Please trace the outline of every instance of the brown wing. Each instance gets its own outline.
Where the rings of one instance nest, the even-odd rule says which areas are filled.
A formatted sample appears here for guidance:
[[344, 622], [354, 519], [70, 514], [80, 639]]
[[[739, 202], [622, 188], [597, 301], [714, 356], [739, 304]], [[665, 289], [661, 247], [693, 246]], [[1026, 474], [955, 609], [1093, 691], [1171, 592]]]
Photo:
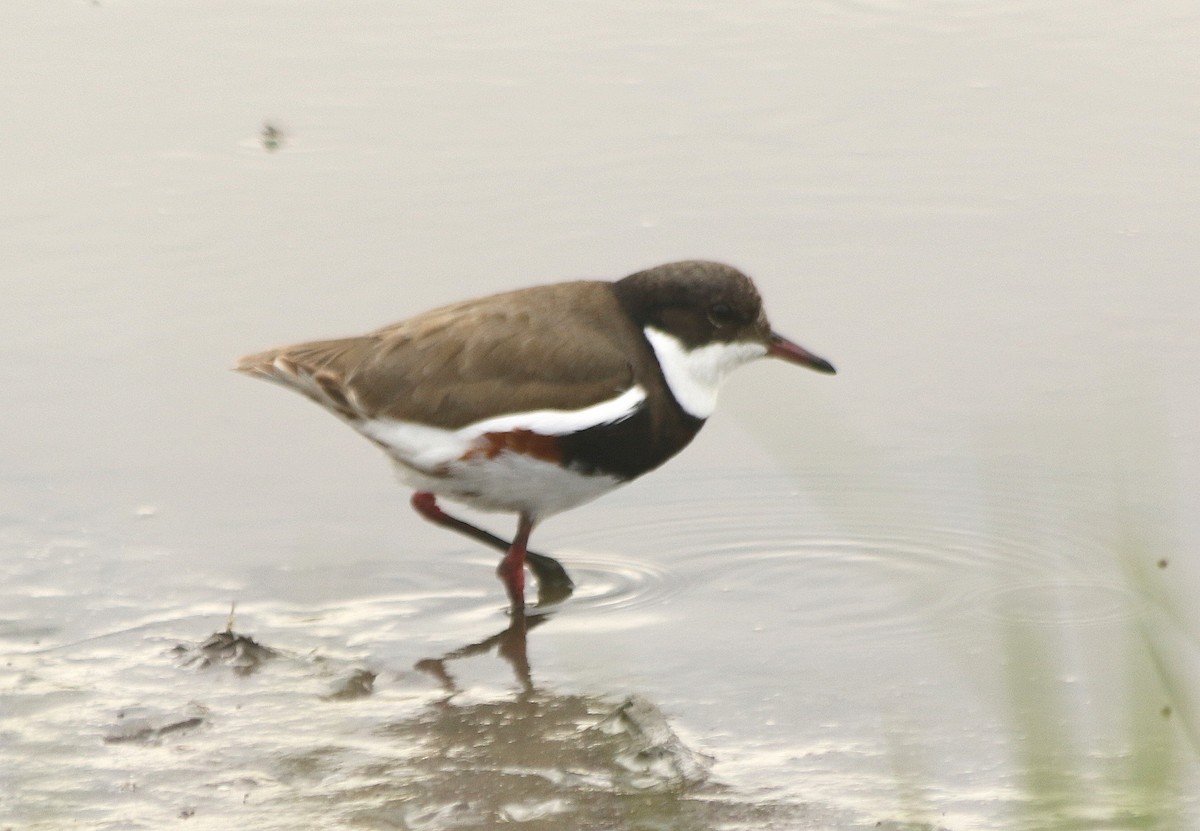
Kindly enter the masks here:
[[383, 417], [456, 428], [496, 415], [544, 409], [576, 410], [614, 397], [634, 384], [634, 369], [623, 345], [640, 335], [620, 311], [608, 282], [579, 282], [535, 287], [437, 309], [360, 337], [304, 343], [241, 358], [236, 369], [292, 387], [351, 421]]

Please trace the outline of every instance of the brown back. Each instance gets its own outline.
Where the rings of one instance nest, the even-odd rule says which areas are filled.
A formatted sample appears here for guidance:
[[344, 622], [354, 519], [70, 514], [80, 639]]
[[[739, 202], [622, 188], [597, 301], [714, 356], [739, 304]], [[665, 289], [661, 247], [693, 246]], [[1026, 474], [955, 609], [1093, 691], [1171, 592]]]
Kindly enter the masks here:
[[349, 420], [388, 418], [455, 428], [501, 414], [546, 409], [576, 410], [616, 396], [634, 384], [636, 355], [643, 338], [615, 300], [611, 282], [583, 281], [532, 287], [439, 308], [359, 337], [305, 343], [246, 356], [236, 369], [273, 380], [300, 391]]

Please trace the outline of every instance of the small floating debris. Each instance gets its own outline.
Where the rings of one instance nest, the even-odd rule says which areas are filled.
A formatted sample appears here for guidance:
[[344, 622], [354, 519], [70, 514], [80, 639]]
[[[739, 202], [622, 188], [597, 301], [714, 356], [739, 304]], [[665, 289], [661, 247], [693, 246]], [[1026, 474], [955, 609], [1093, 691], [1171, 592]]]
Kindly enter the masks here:
[[275, 650], [259, 643], [249, 636], [227, 630], [215, 633], [198, 646], [177, 645], [173, 651], [181, 656], [181, 661], [184, 666], [200, 669], [205, 669], [215, 664], [229, 665], [238, 675], [248, 675], [257, 669], [266, 661], [278, 654]]
[[351, 700], [366, 697], [372, 695], [377, 674], [369, 670], [360, 668], [336, 685], [332, 692], [324, 697], [325, 700]]
[[264, 124], [260, 135], [263, 146], [268, 152], [273, 152], [279, 149], [282, 145], [286, 136], [283, 131], [275, 125], [268, 122]]
[[214, 665], [228, 665], [237, 675], [249, 675], [260, 667], [263, 663], [279, 654], [276, 650], [259, 643], [249, 636], [234, 632], [231, 626], [224, 631], [215, 633], [198, 645], [179, 644], [171, 650], [179, 657], [182, 666], [198, 669], [206, 669]]
[[133, 707], [118, 711], [116, 724], [105, 731], [104, 742], [110, 744], [124, 743], [155, 744], [165, 736], [199, 727], [207, 720], [208, 710], [202, 705], [194, 702], [188, 704], [182, 712], [171, 713], [156, 711], [143, 707]]
[[142, 518], [150, 518], [156, 516], [158, 512], [158, 507], [151, 505], [140, 505], [135, 510], [135, 516]]

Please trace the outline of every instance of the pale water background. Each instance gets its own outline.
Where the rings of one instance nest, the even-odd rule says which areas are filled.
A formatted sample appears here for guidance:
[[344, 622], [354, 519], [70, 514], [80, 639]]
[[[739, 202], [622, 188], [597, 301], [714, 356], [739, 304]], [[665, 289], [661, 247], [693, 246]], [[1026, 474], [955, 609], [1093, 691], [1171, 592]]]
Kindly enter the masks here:
[[[0, 5], [0, 462], [0, 827], [17, 829], [522, 828], [1199, 828], [1200, 532], [1200, 11], [1193, 2], [956, 2], [526, 3], [7, 1]], [[576, 596], [528, 631], [529, 688], [486, 640], [508, 627], [492, 553], [419, 520], [376, 450], [303, 399], [226, 371], [238, 354], [289, 341], [359, 332], [461, 297], [556, 279], [619, 276], [662, 261], [698, 256], [728, 260], [756, 276], [777, 328], [837, 364], [836, 379], [768, 361], [740, 372], [696, 444], [658, 473], [539, 528], [534, 547], [560, 556], [581, 586]], [[708, 778], [639, 762], [620, 741], [588, 729], [632, 694], [656, 707]], [[280, 652], [253, 672], [186, 662], [238, 602], [235, 629]], [[438, 678], [427, 662], [475, 643]], [[274, 153], [262, 145], [264, 123], [284, 132]], [[488, 517], [489, 527], [511, 534], [511, 517]]]

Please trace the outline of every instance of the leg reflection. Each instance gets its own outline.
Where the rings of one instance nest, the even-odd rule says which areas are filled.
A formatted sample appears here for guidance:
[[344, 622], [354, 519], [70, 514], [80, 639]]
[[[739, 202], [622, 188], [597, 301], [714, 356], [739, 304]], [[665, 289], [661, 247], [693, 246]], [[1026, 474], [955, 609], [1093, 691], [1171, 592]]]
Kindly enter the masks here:
[[463, 646], [446, 653], [441, 657], [423, 659], [415, 664], [415, 668], [436, 678], [446, 692], [453, 693], [460, 691], [448, 668], [449, 662], [486, 653], [496, 648], [497, 654], [511, 665], [516, 678], [525, 692], [531, 692], [533, 687], [530, 667], [527, 654], [527, 632], [549, 620], [550, 614], [527, 614], [521, 609], [513, 609], [508, 627], [500, 632], [480, 641]]

